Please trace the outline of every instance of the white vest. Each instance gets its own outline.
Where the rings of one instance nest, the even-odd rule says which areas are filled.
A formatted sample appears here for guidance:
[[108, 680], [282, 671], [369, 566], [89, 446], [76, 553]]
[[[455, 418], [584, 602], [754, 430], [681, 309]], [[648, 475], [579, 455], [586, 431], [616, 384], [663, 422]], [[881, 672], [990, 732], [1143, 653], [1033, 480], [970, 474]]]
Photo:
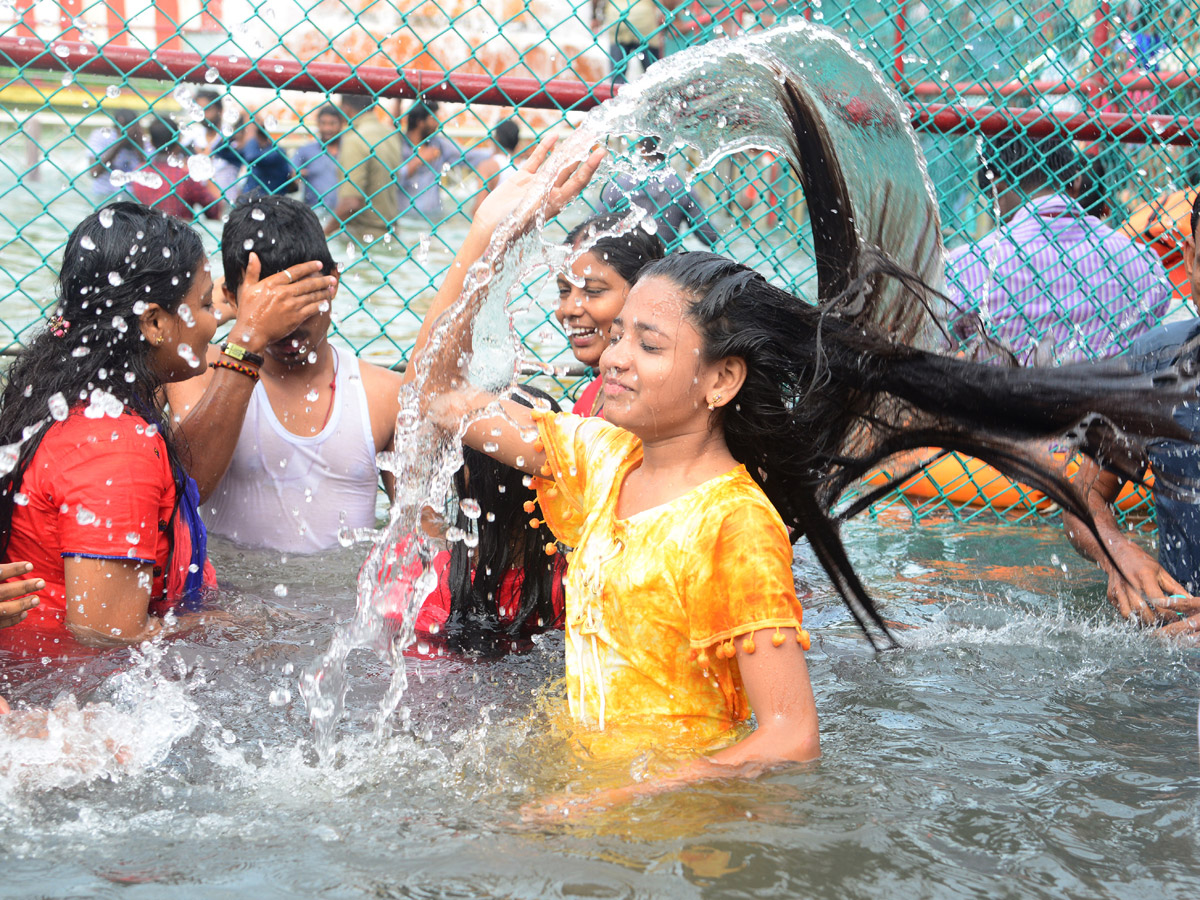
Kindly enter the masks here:
[[374, 527], [379, 478], [367, 402], [357, 357], [332, 348], [337, 365], [335, 405], [323, 430], [307, 438], [290, 433], [277, 418], [261, 382], [254, 389], [231, 464], [215, 491], [201, 506], [201, 514], [209, 530], [247, 546], [290, 552], [315, 552], [335, 545], [340, 528]]

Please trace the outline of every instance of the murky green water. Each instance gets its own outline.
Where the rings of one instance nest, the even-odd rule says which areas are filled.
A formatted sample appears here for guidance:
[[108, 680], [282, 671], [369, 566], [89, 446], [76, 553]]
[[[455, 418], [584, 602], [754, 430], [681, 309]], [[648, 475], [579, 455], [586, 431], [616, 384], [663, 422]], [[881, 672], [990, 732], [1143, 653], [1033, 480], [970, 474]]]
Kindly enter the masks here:
[[336, 766], [318, 767], [295, 676], [327, 644], [331, 623], [351, 616], [361, 547], [290, 561], [217, 543], [214, 552], [230, 620], [171, 642], [162, 661], [129, 674], [121, 655], [60, 673], [8, 670], [3, 690], [19, 701], [46, 704], [62, 691], [113, 705], [105, 722], [67, 732], [80, 747], [97, 732], [128, 744], [141, 759], [97, 776], [51, 752], [34, 761], [31, 743], [0, 732], [0, 896], [9, 897], [923, 897], [1192, 897], [1200, 890], [1197, 731], [1200, 654], [1118, 623], [1104, 602], [1101, 582], [1053, 528], [862, 523], [848, 528], [848, 544], [889, 617], [903, 628], [904, 649], [875, 659], [810, 564], [797, 569], [816, 586], [807, 618], [815, 638], [809, 660], [822, 723], [824, 755], [817, 764], [747, 782], [709, 783], [597, 816], [573, 827], [529, 828], [518, 824], [521, 804], [571, 785], [624, 776], [573, 758], [549, 730], [535, 700], [562, 670], [561, 640], [551, 635], [529, 655], [494, 663], [422, 662], [406, 703], [409, 724], [379, 746], [366, 733], [366, 722], [388, 679], [381, 665], [366, 656], [352, 657], [349, 713]]

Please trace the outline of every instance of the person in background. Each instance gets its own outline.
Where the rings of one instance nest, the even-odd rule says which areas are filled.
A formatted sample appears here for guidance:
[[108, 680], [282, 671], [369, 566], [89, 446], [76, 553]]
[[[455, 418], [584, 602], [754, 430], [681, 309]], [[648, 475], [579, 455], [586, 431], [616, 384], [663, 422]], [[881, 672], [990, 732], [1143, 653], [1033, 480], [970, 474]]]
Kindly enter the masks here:
[[418, 101], [410, 107], [404, 121], [402, 165], [398, 182], [399, 186], [400, 214], [407, 217], [419, 217], [432, 224], [440, 222], [443, 216], [441, 177], [447, 170], [463, 163], [464, 155], [460, 147], [440, 132], [441, 126], [436, 116], [438, 105], [435, 101], [424, 102]]
[[[1149, 465], [1154, 477], [1153, 493], [1158, 531], [1157, 559], [1129, 538], [1118, 524], [1111, 505], [1123, 487], [1123, 479], [1111, 472], [1101, 470], [1089, 460], [1084, 460], [1076, 479], [1087, 488], [1087, 504], [1097, 526], [1099, 539], [1076, 518], [1064, 513], [1064, 524], [1068, 538], [1080, 554], [1096, 563], [1107, 578], [1107, 597], [1123, 616], [1148, 625], [1167, 621], [1166, 631], [1200, 632], [1200, 532], [1200, 448], [1193, 442], [1165, 440], [1149, 445]], [[1179, 358], [1185, 346], [1200, 338], [1200, 320], [1192, 318], [1159, 326], [1134, 341], [1129, 352], [1147, 372], [1163, 371]], [[1183, 259], [1189, 282], [1193, 312], [1200, 307], [1200, 253], [1194, 234], [1200, 219], [1200, 190], [1193, 198], [1189, 236], [1184, 240]], [[1191, 434], [1193, 441], [1200, 440], [1200, 402], [1179, 406], [1174, 419]]]
[[134, 180], [133, 193], [140, 203], [189, 223], [195, 220], [196, 212], [200, 212], [211, 221], [219, 219], [222, 211], [219, 191], [212, 182], [193, 180], [186, 166], [178, 163], [185, 157], [185, 151], [178, 140], [178, 130], [174, 123], [160, 117], [154, 117], [148, 129], [153, 156], [143, 173], [157, 175], [157, 179], [145, 176]]
[[247, 167], [247, 174], [238, 196], [261, 196], [294, 192], [298, 186], [294, 180], [292, 166], [285, 154], [278, 148], [262, 123], [256, 120], [245, 122], [218, 152], [221, 158], [235, 161], [239, 168]]
[[89, 172], [92, 177], [92, 196], [98, 202], [108, 201], [124, 190], [125, 180], [119, 186], [113, 183], [112, 172], [132, 173], [143, 167], [146, 161], [145, 138], [139, 119], [139, 114], [130, 109], [118, 108], [111, 112], [112, 124], [93, 132], [88, 141], [88, 146], [95, 156], [95, 162]]
[[1017, 133], [1000, 135], [985, 149], [978, 182], [987, 195], [994, 195], [1000, 219], [998, 227], [979, 241], [950, 251], [947, 262], [947, 293], [963, 313], [954, 326], [961, 335], [970, 322], [981, 321], [987, 334], [999, 340], [1023, 364], [1048, 364], [1109, 356], [1128, 348], [1133, 339], [1158, 323], [1169, 306], [1170, 290], [1161, 265], [1152, 252], [1088, 214], [1068, 192], [1078, 170], [1078, 155], [1070, 139], [1057, 134], [1035, 141]]
[[[185, 147], [195, 153], [209, 156], [213, 166], [212, 180], [220, 192], [223, 200], [230, 203], [236, 196], [235, 186], [241, 173], [242, 162], [230, 153], [222, 154], [217, 152], [228, 143], [224, 131], [224, 107], [221, 95], [216, 90], [204, 89], [196, 92], [194, 99], [202, 110], [203, 118], [197, 127], [183, 136], [182, 141]], [[235, 127], [241, 127], [243, 118], [239, 117]]]
[[[611, 213], [591, 218], [575, 227], [568, 235], [565, 243], [572, 248], [567, 270], [560, 273], [557, 279], [559, 299], [554, 315], [567, 335], [571, 349], [577, 359], [598, 373], [600, 357], [609, 344], [609, 335], [613, 320], [619, 315], [631, 286], [641, 269], [650, 262], [664, 257], [662, 240], [639, 227], [619, 234], [625, 215]], [[572, 410], [577, 415], [588, 416], [603, 415], [602, 375], [597, 374], [581, 393]]]
[[[523, 474], [468, 447], [463, 447], [463, 465], [455, 475], [455, 495], [461, 500], [474, 500], [488, 515], [472, 520], [459, 508], [457, 520], [449, 523], [478, 538], [473, 548], [463, 541], [454, 542], [431, 561], [439, 581], [416, 615], [414, 644], [408, 652], [421, 656], [462, 655], [489, 658], [530, 649], [532, 635], [563, 627], [564, 607], [562, 577], [566, 566], [562, 554], [547, 555], [544, 548], [547, 539], [536, 494], [525, 484]], [[386, 616], [401, 617], [414, 580], [421, 574], [419, 563], [401, 575], [388, 566], [380, 578], [387, 586], [383, 604]], [[557, 411], [559, 407], [550, 396], [528, 384], [510, 393], [511, 400], [530, 408], [530, 397]]]
[[480, 192], [472, 208], [472, 215], [487, 195], [516, 171], [513, 159], [520, 141], [520, 128], [517, 120], [513, 118], [500, 123], [491, 131], [491, 138], [497, 148], [496, 152], [490, 154], [474, 166], [481, 183]]
[[1107, 220], [1112, 212], [1108, 179], [1108, 167], [1098, 153], [1085, 155], [1081, 160], [1078, 172], [1067, 193], [1073, 197], [1087, 216], [1103, 221]]
[[656, 138], [648, 137], [638, 142], [637, 153], [643, 164], [659, 170], [644, 180], [620, 171], [601, 191], [601, 202], [609, 212], [619, 212], [635, 206], [656, 223], [659, 235], [667, 249], [676, 248], [684, 235], [693, 230], [709, 248], [716, 245], [720, 237], [707, 218], [695, 195], [666, 163], [666, 157], [659, 151]]
[[373, 96], [364, 94], [343, 94], [340, 104], [349, 125], [339, 140], [338, 166], [344, 174], [344, 180], [339, 187], [337, 205], [333, 215], [325, 226], [325, 235], [332, 235], [344, 229], [351, 238], [364, 248], [390, 234], [399, 215], [399, 200], [395, 183], [401, 164], [401, 143], [391, 130], [376, 117]]
[[[663, 12], [655, 0], [592, 0], [593, 31], [602, 43], [612, 62], [612, 78], [614, 85], [627, 82], [629, 64], [636, 59], [643, 71], [661, 58], [663, 46], [660, 26]], [[673, 4], [664, 4], [664, 8], [672, 8]]]
[[346, 124], [345, 116], [339, 108], [331, 103], [318, 108], [316, 115], [317, 139], [297, 149], [292, 157], [292, 164], [300, 177], [304, 201], [320, 218], [332, 215], [336, 208], [338, 188], [342, 176], [338, 163], [338, 154], [341, 134]]
[[[201, 406], [214, 370], [188, 382], [168, 385], [166, 391], [172, 412], [187, 427], [204, 522], [213, 531], [245, 545], [289, 552], [312, 552], [336, 546], [341, 529], [373, 528], [381, 478], [375, 455], [392, 447], [402, 375], [364, 362], [329, 342], [332, 296], [294, 329], [241, 360], [245, 376], [223, 406]], [[320, 222], [310, 208], [293, 199], [277, 196], [242, 199], [229, 215], [221, 241], [226, 301], [236, 308], [242, 303], [239, 292], [265, 279], [277, 279], [304, 266], [315, 265], [336, 291], [339, 277]], [[209, 347], [209, 359], [215, 363], [228, 352]]]

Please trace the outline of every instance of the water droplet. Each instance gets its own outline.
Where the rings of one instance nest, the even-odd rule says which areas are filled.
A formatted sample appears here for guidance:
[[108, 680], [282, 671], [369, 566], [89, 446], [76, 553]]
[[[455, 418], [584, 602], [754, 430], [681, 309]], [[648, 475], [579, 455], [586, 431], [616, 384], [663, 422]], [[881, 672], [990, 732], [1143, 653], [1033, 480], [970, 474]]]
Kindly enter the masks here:
[[126, 541], [131, 544], [135, 544], [139, 543], [140, 539], [140, 535], [136, 532], [130, 532], [125, 535]]
[[200, 367], [201, 363], [189, 344], [184, 343], [180, 343], [177, 348], [178, 355], [193, 369]]
[[85, 234], [80, 238], [80, 245], [83, 249], [91, 251], [96, 249], [96, 245], [90, 236]]
[[195, 327], [195, 318], [190, 306], [181, 303], [177, 310], [177, 314], [188, 328]]
[[116, 98], [120, 95], [121, 90], [116, 84], [107, 86], [105, 93], [108, 98]]
[[98, 220], [102, 227], [109, 228], [113, 225], [113, 213], [111, 209], [106, 207], [100, 210], [98, 214]]
[[344, 548], [350, 548], [354, 543], [354, 538], [352, 530], [344, 525], [337, 531], [337, 539], [339, 544]]
[[460, 501], [460, 508], [465, 516], [469, 519], [476, 520], [480, 517], [482, 511], [479, 502], [472, 498], [465, 498]]
[[419, 412], [413, 408], [403, 407], [398, 412], [396, 425], [397, 431], [406, 432], [411, 432], [416, 430], [419, 424], [420, 419]]
[[27, 506], [31, 500], [27, 494], [18, 491], [14, 496], [14, 503], [18, 506]]
[[304, 394], [304, 399], [309, 402], [314, 402], [319, 399], [319, 392], [313, 387], [305, 396]]
[[268, 699], [271, 706], [280, 707], [288, 704], [291, 700], [291, 690], [285, 687], [270, 692]]
[[187, 158], [186, 166], [189, 172], [189, 176], [192, 180], [202, 182], [211, 180], [214, 173], [214, 165], [210, 157], [203, 155], [192, 155]]
[[54, 47], [54, 53], [59, 57], [65, 59], [69, 57], [71, 52], [70, 47], [63, 44], [56, 44]]
[[51, 416], [57, 421], [63, 421], [69, 416], [69, 406], [64, 396], [61, 392], [57, 392], [48, 398], [48, 405]]
[[464, 530], [455, 526], [451, 526], [446, 530], [445, 537], [447, 541], [452, 543], [462, 541], [467, 536]]
[[220, 77], [220, 71], [214, 66], [205, 70], [204, 77], [205, 81], [211, 84], [216, 82]]
[[254, 247], [254, 240], [249, 238], [243, 241], [243, 248], [248, 251], [252, 250]]
[[286, 597], [288, 594], [288, 589], [286, 585], [282, 584], [277, 584], [274, 588], [274, 594], [278, 597]]
[[119, 286], [124, 282], [122, 277], [117, 271], [110, 271], [108, 274], [108, 281], [113, 286]]
[[79, 504], [75, 517], [78, 524], [84, 526], [90, 525], [96, 521], [97, 517], [95, 513]]
[[493, 441], [488, 441], [483, 444], [482, 448], [484, 453], [490, 454], [499, 451], [499, 444]]
[[265, 221], [266, 215], [263, 209], [256, 206], [251, 211], [251, 218], [257, 221]]

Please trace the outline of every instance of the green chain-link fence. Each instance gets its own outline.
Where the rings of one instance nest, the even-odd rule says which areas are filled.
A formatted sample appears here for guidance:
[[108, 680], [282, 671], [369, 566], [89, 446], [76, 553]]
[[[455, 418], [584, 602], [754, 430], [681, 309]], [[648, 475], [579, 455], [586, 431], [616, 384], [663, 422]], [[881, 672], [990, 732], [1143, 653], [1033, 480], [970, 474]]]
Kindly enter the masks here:
[[[1199, 101], [1200, 9], [1195, 0], [1128, 3], [950, 0], [889, 4], [859, 0], [695, 0], [595, 0], [576, 6], [562, 0], [501, 0], [486, 6], [464, 0], [168, 0], [151, 5], [140, 0], [2, 0], [0, 21], [0, 352], [10, 356], [46, 317], [64, 237], [89, 210], [116, 197], [176, 196], [215, 251], [222, 212], [240, 191], [284, 188], [309, 201], [332, 226], [344, 287], [336, 309], [336, 338], [376, 363], [403, 362], [425, 309], [469, 223], [470, 212], [505, 156], [494, 138], [517, 126], [520, 153], [546, 131], [564, 128], [653, 61], [678, 49], [801, 16], [835, 29], [878, 66], [910, 105], [940, 204], [949, 256], [948, 289], [965, 311], [1027, 362], [1089, 357], [1126, 350], [1130, 339], [1162, 319], [1187, 316], [1181, 249], [1199, 171], [1194, 148]], [[726, 161], [691, 186], [702, 213], [680, 244], [727, 252], [803, 295], [811, 294], [814, 274], [803, 195], [783, 160], [751, 152]], [[1054, 514], [1037, 498], [970, 460], [942, 459], [906, 492], [881, 503], [921, 516], [936, 509], [1017, 519]], [[566, 372], [574, 361], [554, 320], [536, 311], [520, 321], [530, 360]], [[151, 169], [153, 121], [173, 122], [181, 139]], [[335, 111], [339, 97], [369, 93], [376, 101], [349, 126]], [[360, 191], [372, 194], [368, 212], [344, 223], [338, 202]], [[1055, 235], [1039, 252], [1017, 228], [1022, 217]], [[391, 170], [388, 186], [365, 186], [378, 160]], [[277, 149], [291, 168], [279, 180], [267, 175]], [[1002, 219], [1017, 237], [988, 236]], [[557, 379], [567, 393], [579, 384], [575, 373]], [[373, 151], [365, 158], [351, 149], [360, 137]], [[1148, 504], [1135, 498], [1127, 511], [1144, 515]], [[1018, 291], [1021, 273], [1037, 275]], [[378, 213], [387, 226], [364, 221]]]

